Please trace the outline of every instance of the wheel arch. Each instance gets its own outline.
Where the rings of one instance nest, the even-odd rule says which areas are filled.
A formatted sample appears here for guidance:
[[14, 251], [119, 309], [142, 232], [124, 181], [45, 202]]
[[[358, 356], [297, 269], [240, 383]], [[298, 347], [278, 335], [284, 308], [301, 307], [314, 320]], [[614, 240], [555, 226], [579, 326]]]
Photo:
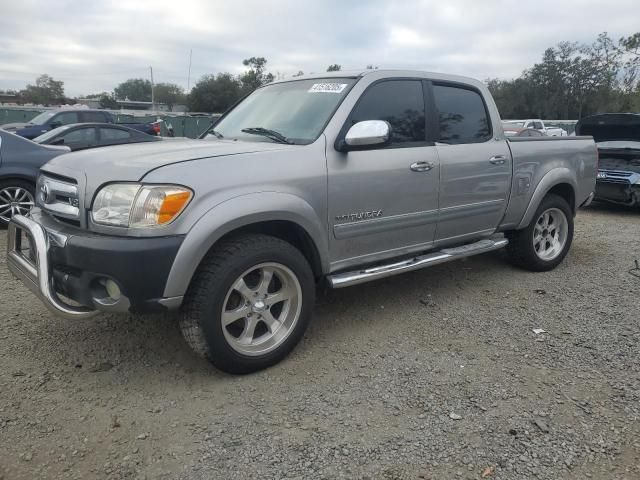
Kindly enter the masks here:
[[32, 176], [18, 172], [16, 173], [4, 174], [0, 176], [0, 183], [4, 183], [10, 181], [19, 181], [31, 184], [35, 189], [36, 181]]
[[285, 240], [300, 250], [309, 262], [317, 279], [328, 270], [328, 250], [326, 228], [312, 207], [301, 198], [294, 195], [274, 192], [264, 192], [234, 198], [213, 208], [197, 221], [187, 234], [179, 250], [168, 277], [164, 293], [164, 297], [179, 297], [185, 294], [198, 267], [207, 253], [221, 241], [235, 235], [250, 233], [260, 233], [269, 235]]
[[561, 197], [566, 200], [569, 205], [574, 216], [576, 212], [576, 194], [574, 189], [571, 184], [567, 183], [558, 183], [548, 190], [545, 197], [550, 194], [555, 194]]
[[545, 197], [550, 194], [557, 194], [566, 200], [570, 206], [574, 216], [576, 212], [576, 199], [577, 185], [574, 174], [567, 168], [556, 168], [549, 171], [540, 181], [534, 192], [525, 212], [521, 220], [516, 229], [520, 229], [524, 228], [531, 222], [536, 211]]

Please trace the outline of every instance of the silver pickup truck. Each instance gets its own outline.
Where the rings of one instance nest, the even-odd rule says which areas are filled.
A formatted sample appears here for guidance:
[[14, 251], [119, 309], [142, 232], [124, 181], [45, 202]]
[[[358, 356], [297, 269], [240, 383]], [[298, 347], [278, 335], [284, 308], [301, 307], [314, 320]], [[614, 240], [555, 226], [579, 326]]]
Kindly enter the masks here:
[[424, 72], [370, 70], [354, 74], [337, 72], [276, 82], [258, 89], [231, 109], [199, 140], [131, 145], [64, 154], [42, 167], [37, 186], [37, 205], [30, 217], [14, 216], [8, 228], [8, 266], [53, 312], [69, 318], [85, 318], [97, 312], [145, 312], [178, 310], [182, 332], [190, 345], [222, 370], [239, 374], [264, 368], [282, 359], [301, 339], [313, 311], [316, 284], [322, 281], [337, 289], [506, 247], [513, 264], [540, 272], [557, 267], [571, 246], [576, 209], [592, 200], [596, 176], [597, 150], [591, 137], [504, 138], [497, 108], [484, 84], [472, 79]]

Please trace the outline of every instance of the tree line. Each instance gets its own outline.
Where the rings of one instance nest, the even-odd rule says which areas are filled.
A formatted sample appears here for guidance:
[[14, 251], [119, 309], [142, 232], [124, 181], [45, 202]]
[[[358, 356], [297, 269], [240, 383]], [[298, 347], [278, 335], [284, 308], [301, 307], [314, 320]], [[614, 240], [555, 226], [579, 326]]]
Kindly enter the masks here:
[[545, 51], [540, 62], [527, 69], [517, 78], [511, 80], [489, 79], [486, 82], [497, 104], [503, 118], [578, 119], [595, 113], [616, 112], [640, 112], [640, 32], [616, 41], [612, 40], [607, 33], [603, 31], [592, 44], [582, 44], [575, 42], [561, 42]]
[[[240, 76], [225, 72], [216, 74], [204, 75], [187, 94], [181, 86], [171, 83], [159, 83], [152, 85], [148, 79], [138, 78], [129, 79], [116, 86], [113, 91], [90, 94], [82, 98], [97, 99], [103, 109], [118, 109], [118, 100], [140, 101], [162, 103], [172, 110], [175, 105], [186, 104], [190, 111], [217, 113], [223, 112], [240, 99], [260, 86], [275, 80], [275, 75], [266, 71], [267, 60], [263, 57], [252, 57], [242, 61], [246, 69]], [[23, 104], [27, 103], [40, 104], [45, 106], [75, 103], [77, 99], [72, 99], [65, 96], [63, 83], [45, 74], [36, 79], [35, 85], [28, 84], [24, 90], [4, 92], [16, 96], [17, 103]], [[336, 63], [328, 66], [327, 71], [339, 71], [342, 67]], [[302, 71], [295, 76], [304, 75]]]
[[[485, 81], [494, 97], [503, 118], [577, 119], [594, 113], [635, 111], [640, 113], [640, 32], [614, 41], [604, 31], [590, 45], [576, 42], [561, 42], [545, 51], [540, 62], [523, 71], [519, 77], [509, 80], [494, 78]], [[234, 75], [228, 72], [204, 75], [187, 94], [178, 84], [158, 83], [153, 86], [153, 95], [155, 102], [166, 104], [170, 110], [177, 104], [186, 104], [190, 112], [223, 112], [244, 96], [260, 86], [273, 81], [275, 76], [267, 71], [267, 60], [263, 57], [251, 57], [242, 62], [246, 69], [241, 75]], [[65, 97], [63, 82], [55, 80], [48, 75], [42, 75], [31, 85], [16, 93], [19, 102], [52, 105], [74, 102]], [[98, 99], [103, 108], [118, 108], [117, 100], [152, 101], [152, 86], [150, 80], [135, 78], [121, 83], [110, 92], [100, 92], [86, 97]], [[339, 64], [328, 65], [327, 72], [342, 70]], [[292, 77], [302, 76], [304, 72], [300, 71]], [[378, 68], [368, 64], [367, 69]]]

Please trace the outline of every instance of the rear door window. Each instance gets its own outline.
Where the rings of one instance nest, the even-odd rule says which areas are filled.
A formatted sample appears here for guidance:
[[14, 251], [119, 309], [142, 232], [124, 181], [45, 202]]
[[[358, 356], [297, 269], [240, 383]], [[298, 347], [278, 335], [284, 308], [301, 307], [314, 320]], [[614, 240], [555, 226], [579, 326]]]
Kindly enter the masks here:
[[374, 84], [367, 89], [352, 112], [351, 119], [352, 124], [367, 120], [386, 120], [391, 126], [391, 146], [409, 146], [413, 144], [425, 142], [425, 105], [422, 84], [421, 80], [389, 80]]
[[437, 84], [433, 86], [434, 98], [439, 124], [439, 141], [448, 144], [464, 144], [485, 142], [491, 138], [491, 129], [489, 117], [483, 100], [479, 92], [467, 88]]
[[102, 142], [107, 142], [122, 141], [131, 138], [131, 133], [125, 130], [118, 129], [114, 128], [100, 128], [100, 133]]
[[107, 122], [107, 118], [104, 112], [82, 112], [83, 122], [90, 123], [100, 123]]

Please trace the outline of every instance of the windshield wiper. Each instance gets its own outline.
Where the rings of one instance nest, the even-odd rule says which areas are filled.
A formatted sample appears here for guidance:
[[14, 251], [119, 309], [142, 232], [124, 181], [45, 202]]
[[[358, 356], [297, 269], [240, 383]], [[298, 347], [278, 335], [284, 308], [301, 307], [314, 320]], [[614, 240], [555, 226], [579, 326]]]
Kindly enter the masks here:
[[266, 137], [278, 143], [289, 144], [295, 144], [293, 142], [279, 132], [273, 130], [260, 127], [249, 127], [241, 130], [242, 132]]
[[215, 136], [215, 137], [219, 139], [223, 139], [224, 137], [224, 135], [217, 131], [213, 129], [206, 131], [206, 134], [211, 134]]

